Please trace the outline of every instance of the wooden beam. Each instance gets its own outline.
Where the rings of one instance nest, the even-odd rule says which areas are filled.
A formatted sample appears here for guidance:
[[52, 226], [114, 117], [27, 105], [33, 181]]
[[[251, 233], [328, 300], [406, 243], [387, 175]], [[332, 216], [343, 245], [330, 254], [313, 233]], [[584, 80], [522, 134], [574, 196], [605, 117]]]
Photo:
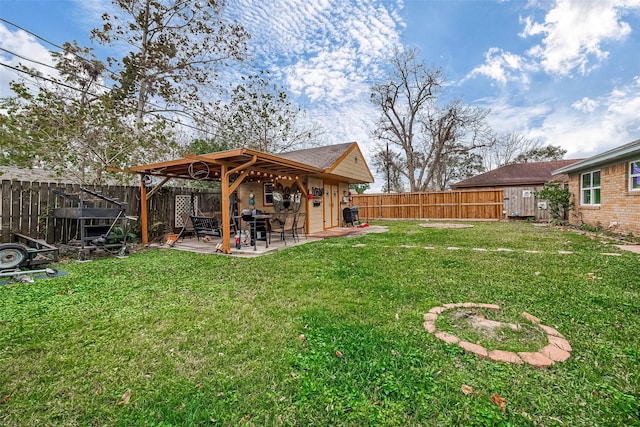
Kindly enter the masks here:
[[231, 217], [230, 219], [229, 180], [229, 176], [226, 165], [221, 165], [221, 175], [222, 208], [222, 252], [226, 254], [231, 254], [230, 243], [230, 225]]
[[141, 202], [140, 210], [141, 232], [142, 242], [144, 246], [148, 246], [149, 242], [148, 235], [148, 210], [147, 195], [146, 188], [144, 184], [143, 176], [141, 174], [140, 179], [140, 204]]
[[[160, 190], [171, 178], [173, 177], [167, 176], [147, 194], [147, 198], [150, 198]], [[143, 177], [142, 175], [141, 180], [143, 180], [144, 176]]]

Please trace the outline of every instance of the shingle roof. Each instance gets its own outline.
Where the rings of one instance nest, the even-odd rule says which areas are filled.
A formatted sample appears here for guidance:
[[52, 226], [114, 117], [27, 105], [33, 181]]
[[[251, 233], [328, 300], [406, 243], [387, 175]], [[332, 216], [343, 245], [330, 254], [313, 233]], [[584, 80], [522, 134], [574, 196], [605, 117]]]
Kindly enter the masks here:
[[31, 182], [43, 182], [66, 183], [76, 183], [71, 179], [64, 176], [58, 175], [54, 172], [37, 168], [27, 169], [29, 168], [21, 168], [10, 166], [0, 166], [0, 180], [13, 180]]
[[582, 159], [570, 159], [568, 160], [559, 160], [544, 162], [538, 162], [509, 164], [459, 182], [451, 185], [452, 189], [479, 187], [496, 187], [509, 186], [532, 185], [540, 185], [552, 180], [557, 180], [557, 177], [552, 177], [552, 172], [558, 169], [580, 161]]
[[587, 169], [599, 167], [604, 165], [636, 159], [640, 154], [640, 139], [639, 139], [588, 158], [570, 165], [565, 166], [555, 171], [555, 174], [570, 173], [575, 173]]
[[278, 154], [279, 157], [303, 163], [308, 165], [325, 169], [329, 168], [335, 164], [355, 143], [351, 142], [349, 143], [345, 143], [320, 147], [299, 150]]

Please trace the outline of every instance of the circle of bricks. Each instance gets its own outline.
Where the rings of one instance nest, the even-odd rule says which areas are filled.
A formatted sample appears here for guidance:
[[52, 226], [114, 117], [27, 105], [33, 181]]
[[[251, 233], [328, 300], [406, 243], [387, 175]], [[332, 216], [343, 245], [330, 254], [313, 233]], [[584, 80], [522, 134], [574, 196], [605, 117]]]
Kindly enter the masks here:
[[572, 348], [568, 341], [556, 329], [542, 324], [540, 319], [526, 312], [521, 314], [524, 318], [545, 331], [549, 343], [537, 352], [513, 352], [494, 349], [490, 350], [480, 345], [464, 341], [453, 335], [443, 331], [437, 331], [435, 324], [438, 315], [447, 310], [457, 308], [483, 308], [496, 311], [500, 309], [499, 305], [467, 302], [460, 303], [445, 304], [431, 308], [424, 316], [424, 328], [435, 337], [452, 345], [456, 344], [464, 350], [475, 354], [482, 358], [497, 362], [520, 364], [525, 363], [535, 367], [542, 368], [551, 366], [557, 362], [565, 361], [571, 356]]

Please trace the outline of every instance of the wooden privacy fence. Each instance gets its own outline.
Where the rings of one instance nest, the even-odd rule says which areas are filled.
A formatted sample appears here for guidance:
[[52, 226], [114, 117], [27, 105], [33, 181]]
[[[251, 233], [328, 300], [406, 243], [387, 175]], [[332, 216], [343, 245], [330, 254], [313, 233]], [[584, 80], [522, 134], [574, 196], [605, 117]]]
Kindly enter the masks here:
[[419, 193], [400, 193], [358, 194], [352, 196], [352, 206], [359, 206], [359, 215], [362, 220], [366, 218], [373, 219], [500, 219], [504, 217], [503, 211], [504, 207], [503, 189], [494, 190], [439, 191]]
[[[78, 221], [66, 218], [52, 218], [53, 208], [78, 206], [55, 193], [57, 191], [67, 194], [81, 194], [80, 185], [1, 180], [2, 199], [0, 205], [1, 231], [1, 242], [11, 242], [11, 232], [19, 232], [34, 238], [43, 239], [50, 243], [56, 243], [69, 240], [78, 232]], [[195, 194], [200, 198], [200, 206], [206, 205], [219, 206], [220, 192], [180, 187], [162, 187], [149, 201], [149, 238], [156, 238], [167, 232], [173, 232], [175, 225], [175, 196]], [[128, 203], [127, 216], [140, 217], [140, 188], [136, 186], [82, 186], [92, 191], [119, 201]], [[117, 206], [85, 193], [86, 198], [92, 200], [97, 208], [117, 208]], [[130, 221], [129, 225], [132, 231], [139, 235], [140, 225], [138, 221]]]

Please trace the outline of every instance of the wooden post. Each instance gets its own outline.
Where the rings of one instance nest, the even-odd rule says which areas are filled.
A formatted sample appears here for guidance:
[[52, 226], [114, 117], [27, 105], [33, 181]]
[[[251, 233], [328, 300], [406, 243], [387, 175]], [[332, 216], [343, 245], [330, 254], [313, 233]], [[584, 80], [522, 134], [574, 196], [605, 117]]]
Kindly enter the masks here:
[[140, 174], [140, 213], [141, 229], [141, 233], [142, 241], [143, 245], [148, 246], [149, 242], [148, 235], [148, 212], [147, 195], [146, 188], [144, 182], [144, 176]]

